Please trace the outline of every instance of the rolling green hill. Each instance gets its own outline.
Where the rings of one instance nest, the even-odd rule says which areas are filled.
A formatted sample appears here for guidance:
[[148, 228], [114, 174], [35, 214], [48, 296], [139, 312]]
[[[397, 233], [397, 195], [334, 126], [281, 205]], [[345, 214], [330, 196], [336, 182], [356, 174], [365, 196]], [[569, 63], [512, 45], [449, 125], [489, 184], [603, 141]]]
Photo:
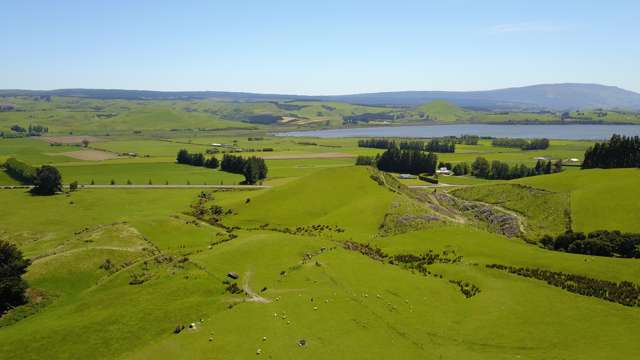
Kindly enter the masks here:
[[[48, 303], [19, 320], [12, 313], [0, 320], [0, 357], [5, 358], [67, 358], [69, 354], [97, 359], [196, 358], [243, 359], [256, 357], [332, 359], [346, 354], [355, 359], [392, 358], [560, 359], [575, 356], [584, 359], [600, 359], [609, 355], [613, 346], [618, 357], [633, 357], [640, 349], [634, 337], [639, 330], [638, 309], [573, 293], [537, 280], [486, 267], [491, 264], [542, 269], [619, 282], [640, 277], [640, 264], [635, 260], [593, 257], [555, 252], [482, 230], [469, 222], [456, 223], [436, 220], [418, 230], [390, 236], [379, 236], [378, 227], [399, 194], [373, 180], [366, 167], [347, 167], [316, 172], [274, 188], [255, 191], [215, 191], [206, 206], [218, 205], [225, 211], [220, 224], [208, 224], [189, 215], [200, 194], [198, 190], [83, 190], [66, 196], [34, 197], [20, 190], [0, 190], [1, 200], [14, 206], [0, 208], [1, 238], [14, 240], [33, 261], [26, 279], [46, 297]], [[578, 171], [528, 179], [540, 186], [560, 192], [570, 191], [578, 183], [577, 193], [605, 171]], [[437, 254], [423, 272], [391, 259], [405, 254]], [[501, 201], [515, 201], [518, 192], [507, 191]], [[234, 281], [241, 290], [233, 295], [224, 289]], [[225, 277], [230, 270], [239, 273], [238, 281]], [[523, 214], [535, 219], [541, 208]], [[576, 180], [581, 173], [588, 177], [583, 181]], [[476, 289], [466, 296], [462, 289]]]
[[472, 114], [452, 103], [445, 100], [435, 100], [431, 102], [417, 107], [416, 108], [417, 111], [427, 114], [430, 121], [448, 123], [466, 121]]

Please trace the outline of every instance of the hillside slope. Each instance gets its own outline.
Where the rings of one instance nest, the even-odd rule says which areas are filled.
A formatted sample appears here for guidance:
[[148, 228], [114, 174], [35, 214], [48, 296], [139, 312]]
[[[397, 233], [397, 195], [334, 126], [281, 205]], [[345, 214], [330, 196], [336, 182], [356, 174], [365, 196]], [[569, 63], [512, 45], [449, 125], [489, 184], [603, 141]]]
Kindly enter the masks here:
[[0, 90], [0, 96], [49, 96], [82, 97], [98, 99], [128, 99], [163, 100], [212, 99], [228, 101], [266, 101], [309, 100], [332, 101], [368, 105], [384, 105], [415, 106], [435, 100], [447, 100], [459, 106], [492, 109], [514, 109], [533, 110], [537, 109], [566, 110], [599, 108], [610, 109], [640, 110], [640, 94], [613, 86], [577, 83], [565, 83], [563, 84], [546, 84], [482, 91], [408, 91], [386, 92], [322, 96], [275, 94], [265, 94], [234, 92], [206, 91], [172, 92], [137, 90], [71, 89], [64, 89], [43, 91], [23, 90]]

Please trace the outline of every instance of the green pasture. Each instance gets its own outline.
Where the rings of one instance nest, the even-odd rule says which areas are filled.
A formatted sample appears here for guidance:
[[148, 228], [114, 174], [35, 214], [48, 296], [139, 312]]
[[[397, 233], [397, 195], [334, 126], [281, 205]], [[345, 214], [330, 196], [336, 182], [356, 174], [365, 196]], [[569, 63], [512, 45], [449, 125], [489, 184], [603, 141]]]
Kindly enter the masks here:
[[[640, 264], [636, 260], [594, 257], [549, 251], [517, 239], [510, 239], [464, 224], [434, 223], [423, 229], [384, 238], [376, 233], [396, 193], [370, 179], [371, 172], [362, 166], [319, 170], [270, 189], [247, 191], [216, 191], [209, 202], [233, 211], [221, 219], [225, 225], [238, 226], [234, 239], [211, 246], [227, 235], [223, 229], [198, 221], [185, 214], [200, 192], [196, 190], [142, 190], [96, 189], [49, 197], [35, 197], [22, 190], [0, 190], [0, 200], [14, 206], [0, 208], [1, 237], [17, 242], [26, 255], [35, 259], [26, 279], [55, 298], [45, 309], [11, 325], [0, 327], [0, 355], [4, 358], [66, 358], [68, 354], [89, 358], [170, 359], [186, 355], [190, 358], [241, 359], [260, 357], [332, 359], [348, 353], [351, 359], [394, 358], [561, 359], [574, 356], [584, 359], [598, 359], [612, 355], [630, 358], [640, 350], [633, 336], [640, 330], [638, 310], [565, 291], [538, 281], [484, 268], [491, 263], [548, 269], [615, 281], [632, 280], [640, 277]], [[338, 240], [370, 244], [391, 255], [451, 251], [462, 257], [459, 263], [430, 265], [433, 276], [425, 276], [343, 249]], [[273, 230], [323, 224], [344, 227], [345, 233], [294, 235]], [[252, 297], [225, 293], [223, 281], [230, 270], [240, 274], [239, 284], [265, 301], [248, 301]], [[467, 281], [481, 289], [478, 295], [466, 299], [450, 280]], [[538, 177], [561, 193], [570, 180], [551, 180], [563, 174]], [[147, 280], [141, 285], [130, 285], [133, 274], [145, 274]], [[197, 327], [173, 334], [176, 325], [194, 323]], [[115, 273], [99, 268], [108, 258], [116, 267]], [[513, 191], [507, 191], [501, 201], [514, 201]], [[522, 214], [535, 219], [539, 210]], [[577, 176], [588, 172], [578, 171], [565, 176]], [[157, 262], [158, 256], [175, 260]]]
[[568, 171], [557, 174], [520, 179], [514, 182], [556, 192], [570, 193], [570, 198], [573, 229], [577, 231], [590, 231], [604, 229], [615, 229], [625, 231], [640, 232], [640, 223], [638, 219], [638, 212], [640, 208], [640, 170], [636, 169], [594, 169], [590, 170]]

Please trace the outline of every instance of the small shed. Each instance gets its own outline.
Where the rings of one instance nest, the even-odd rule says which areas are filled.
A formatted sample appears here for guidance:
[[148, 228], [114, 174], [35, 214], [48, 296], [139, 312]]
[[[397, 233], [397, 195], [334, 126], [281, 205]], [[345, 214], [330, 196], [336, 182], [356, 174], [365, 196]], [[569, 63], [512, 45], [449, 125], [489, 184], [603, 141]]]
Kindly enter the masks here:
[[401, 179], [413, 179], [418, 178], [414, 175], [408, 174], [400, 174], [398, 177]]
[[234, 279], [238, 279], [239, 277], [239, 275], [235, 272], [230, 272], [226, 275], [230, 278]]
[[436, 170], [436, 174], [441, 175], [452, 175], [453, 173], [453, 172], [445, 167], [441, 167], [440, 169]]

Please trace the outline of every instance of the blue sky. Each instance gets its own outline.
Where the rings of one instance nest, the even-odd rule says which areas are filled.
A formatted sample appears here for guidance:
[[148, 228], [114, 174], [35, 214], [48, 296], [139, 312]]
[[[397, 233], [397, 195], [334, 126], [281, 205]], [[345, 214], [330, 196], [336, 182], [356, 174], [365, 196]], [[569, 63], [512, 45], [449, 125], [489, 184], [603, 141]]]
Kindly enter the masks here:
[[0, 53], [0, 88], [45, 89], [77, 87], [170, 90], [222, 90], [306, 94], [335, 94], [403, 90], [478, 90], [543, 83], [574, 82], [602, 83], [640, 92], [640, 1], [567, 1], [525, 0], [375, 1], [233, 1], [96, 1], [14, 1], [4, 0], [0, 9], [0, 33], [3, 44]]

